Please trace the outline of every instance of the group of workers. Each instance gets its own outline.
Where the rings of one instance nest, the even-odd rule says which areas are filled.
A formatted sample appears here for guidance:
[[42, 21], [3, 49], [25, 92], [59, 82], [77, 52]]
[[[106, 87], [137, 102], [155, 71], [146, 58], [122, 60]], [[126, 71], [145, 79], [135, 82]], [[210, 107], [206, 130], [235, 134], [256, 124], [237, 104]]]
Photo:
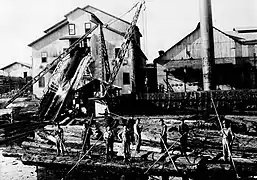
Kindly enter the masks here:
[[[184, 123], [184, 121], [183, 119], [180, 125], [179, 124], [178, 130], [180, 138], [180, 150], [182, 155], [186, 155], [187, 147], [187, 142], [189, 130], [188, 125]], [[160, 119], [161, 124], [161, 128], [160, 141], [161, 153], [163, 153], [167, 151], [168, 150], [167, 137], [167, 126], [164, 121], [163, 119]]]
[[[134, 143], [136, 148], [135, 148], [138, 153], [140, 152], [141, 138], [141, 129], [139, 126], [140, 120], [139, 118], [134, 121], [133, 117], [132, 119], [131, 117], [128, 121], [123, 124], [123, 127], [121, 133], [120, 131], [122, 144], [123, 150], [123, 154], [124, 162], [127, 162], [130, 158], [130, 146], [133, 141]], [[105, 116], [105, 120], [108, 122], [104, 132], [103, 136], [106, 146], [106, 161], [110, 161], [108, 160], [113, 158], [114, 153], [113, 149], [114, 139], [115, 134], [114, 133], [113, 127], [115, 127], [115, 124], [110, 119], [110, 118], [106, 112]]]
[[[138, 117], [135, 121], [132, 117], [123, 124], [123, 128], [121, 132], [120, 131], [123, 150], [123, 154], [124, 162], [127, 162], [130, 158], [130, 145], [134, 142], [136, 152], [139, 153], [141, 144], [141, 133], [140, 120]], [[103, 135], [103, 139], [105, 143], [106, 150], [105, 152], [106, 158], [106, 162], [113, 158], [114, 154], [114, 139], [115, 135], [114, 130], [114, 126], [116, 125], [113, 120], [110, 116], [107, 110], [104, 114], [105, 118], [105, 122], [106, 122]], [[231, 156], [232, 144], [235, 136], [231, 129], [230, 125], [227, 120], [223, 120], [221, 133], [222, 132], [223, 157], [227, 162]], [[187, 141], [188, 137], [189, 129], [188, 125], [182, 120], [178, 128], [180, 146], [181, 156], [187, 156], [186, 151], [187, 153]], [[94, 122], [92, 119], [89, 123], [85, 123], [85, 130], [83, 134], [83, 153], [88, 153], [90, 146], [90, 138], [93, 133], [91, 127]], [[160, 139], [160, 143], [161, 153], [164, 153], [168, 151], [167, 134], [167, 125], [164, 121], [164, 119], [160, 119], [161, 126]], [[59, 124], [57, 124], [57, 128], [55, 131], [56, 143], [57, 151], [57, 155], [64, 154], [65, 148], [63, 140], [63, 131]]]

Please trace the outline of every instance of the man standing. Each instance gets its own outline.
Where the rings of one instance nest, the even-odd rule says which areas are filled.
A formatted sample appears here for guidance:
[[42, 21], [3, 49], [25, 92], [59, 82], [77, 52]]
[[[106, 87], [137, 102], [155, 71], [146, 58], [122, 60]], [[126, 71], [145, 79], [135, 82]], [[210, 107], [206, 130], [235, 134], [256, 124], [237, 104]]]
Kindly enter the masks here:
[[54, 132], [55, 137], [56, 141], [57, 155], [58, 156], [59, 156], [61, 151], [62, 155], [64, 155], [64, 148], [65, 150], [63, 139], [63, 130], [60, 126], [58, 122], [57, 124], [57, 127]]
[[165, 145], [167, 148], [167, 126], [162, 118], [160, 119], [161, 125], [161, 135], [160, 133], [161, 137], [160, 142], [161, 149], [161, 153], [165, 152]]
[[232, 146], [234, 138], [235, 137], [230, 126], [229, 121], [228, 123], [225, 119], [223, 122], [222, 134], [222, 138], [223, 152], [224, 161], [228, 161], [231, 156]]
[[130, 157], [130, 134], [126, 125], [123, 127], [122, 138], [123, 152], [124, 158], [124, 162], [127, 162]]
[[141, 119], [137, 118], [133, 127], [135, 128], [133, 128], [134, 130], [134, 136], [136, 148], [136, 152], [138, 153], [140, 152], [141, 140], [141, 131], [139, 126], [140, 120]]
[[189, 129], [187, 124], [184, 123], [184, 121], [183, 119], [179, 127], [180, 139], [181, 151], [181, 155], [185, 155], [186, 157], [187, 145], [187, 141]]
[[112, 158], [113, 154], [113, 150], [114, 136], [113, 132], [110, 127], [111, 126], [107, 126], [105, 131], [104, 134], [103, 138], [104, 138], [106, 145], [106, 162], [108, 162], [109, 155], [111, 155]]

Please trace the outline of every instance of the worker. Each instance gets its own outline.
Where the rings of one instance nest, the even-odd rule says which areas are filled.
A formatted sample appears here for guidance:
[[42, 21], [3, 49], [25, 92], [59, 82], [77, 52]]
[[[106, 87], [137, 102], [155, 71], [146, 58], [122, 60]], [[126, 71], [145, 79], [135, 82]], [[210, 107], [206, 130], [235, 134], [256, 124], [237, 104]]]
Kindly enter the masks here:
[[235, 137], [230, 126], [230, 123], [224, 119], [223, 121], [222, 136], [223, 153], [223, 155], [224, 161], [228, 161], [231, 156], [232, 146], [234, 138]]
[[129, 160], [130, 156], [130, 142], [131, 144], [130, 137], [131, 137], [127, 127], [125, 124], [123, 127], [122, 137], [123, 153], [124, 158], [124, 162], [127, 162]]
[[85, 107], [81, 107], [81, 110], [82, 116], [87, 116], [87, 109]]
[[84, 127], [85, 127], [82, 135], [83, 143], [83, 153], [84, 153], [88, 152], [86, 151], [90, 149], [90, 140], [92, 133], [93, 135], [92, 130], [90, 124], [86, 123], [85, 122]]
[[141, 140], [141, 130], [139, 126], [140, 120], [141, 119], [137, 118], [134, 125], [134, 136], [136, 148], [136, 152], [138, 153], [140, 152]]
[[161, 125], [161, 132], [160, 137], [161, 135], [160, 143], [161, 149], [161, 153], [165, 152], [165, 145], [167, 148], [167, 126], [162, 118], [160, 119]]
[[57, 155], [58, 156], [59, 156], [61, 152], [62, 155], [64, 155], [64, 148], [65, 150], [63, 139], [64, 141], [63, 137], [64, 133], [63, 134], [63, 130], [60, 126], [58, 122], [57, 125], [57, 126], [54, 132], [55, 137], [56, 141]]
[[113, 152], [114, 154], [113, 150], [114, 138], [114, 134], [110, 126], [107, 126], [103, 136], [106, 146], [106, 162], [108, 162], [109, 158], [108, 160], [109, 156], [113, 157]]
[[185, 124], [184, 120], [182, 120], [180, 125], [179, 126], [178, 133], [179, 131], [180, 137], [180, 141], [181, 155], [185, 155], [186, 157], [187, 145], [187, 141], [189, 129], [187, 124]]
[[129, 140], [130, 138], [130, 143], [131, 143], [135, 144], [134, 131], [134, 127], [135, 121], [133, 117], [130, 117], [127, 122], [126, 124], [129, 137], [130, 137]]

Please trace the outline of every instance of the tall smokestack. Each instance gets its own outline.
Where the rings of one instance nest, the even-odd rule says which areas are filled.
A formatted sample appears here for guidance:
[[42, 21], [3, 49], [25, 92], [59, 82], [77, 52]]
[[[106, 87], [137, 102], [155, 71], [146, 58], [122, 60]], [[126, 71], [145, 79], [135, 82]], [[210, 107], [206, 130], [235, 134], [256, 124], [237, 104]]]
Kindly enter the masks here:
[[214, 50], [213, 30], [212, 21], [212, 19], [211, 0], [200, 0], [200, 20], [201, 40], [202, 61], [203, 82], [203, 88], [205, 91], [212, 90], [215, 88], [212, 75], [212, 70], [215, 63]]

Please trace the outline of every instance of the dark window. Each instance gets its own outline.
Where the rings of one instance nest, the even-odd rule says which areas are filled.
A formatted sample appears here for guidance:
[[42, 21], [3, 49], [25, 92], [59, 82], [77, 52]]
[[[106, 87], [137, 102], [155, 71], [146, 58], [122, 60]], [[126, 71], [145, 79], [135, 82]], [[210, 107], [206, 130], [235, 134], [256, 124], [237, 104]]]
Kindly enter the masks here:
[[43, 52], [42, 51], [41, 56], [42, 63], [47, 62], [47, 52]]
[[119, 57], [118, 56], [118, 54], [120, 50], [120, 48], [115, 48], [115, 58]]
[[123, 65], [128, 65], [128, 60], [124, 59], [126, 60], [123, 60]]
[[44, 77], [40, 77], [39, 80], [39, 85], [40, 89], [41, 87], [45, 87], [45, 78]]
[[125, 72], [123, 74], [123, 85], [127, 85], [130, 84], [130, 74]]
[[27, 72], [23, 72], [24, 79], [25, 78], [27, 77]]
[[91, 23], [85, 23], [85, 33], [89, 31], [91, 28]]
[[75, 35], [76, 31], [75, 33], [75, 24], [69, 24], [69, 35]]

